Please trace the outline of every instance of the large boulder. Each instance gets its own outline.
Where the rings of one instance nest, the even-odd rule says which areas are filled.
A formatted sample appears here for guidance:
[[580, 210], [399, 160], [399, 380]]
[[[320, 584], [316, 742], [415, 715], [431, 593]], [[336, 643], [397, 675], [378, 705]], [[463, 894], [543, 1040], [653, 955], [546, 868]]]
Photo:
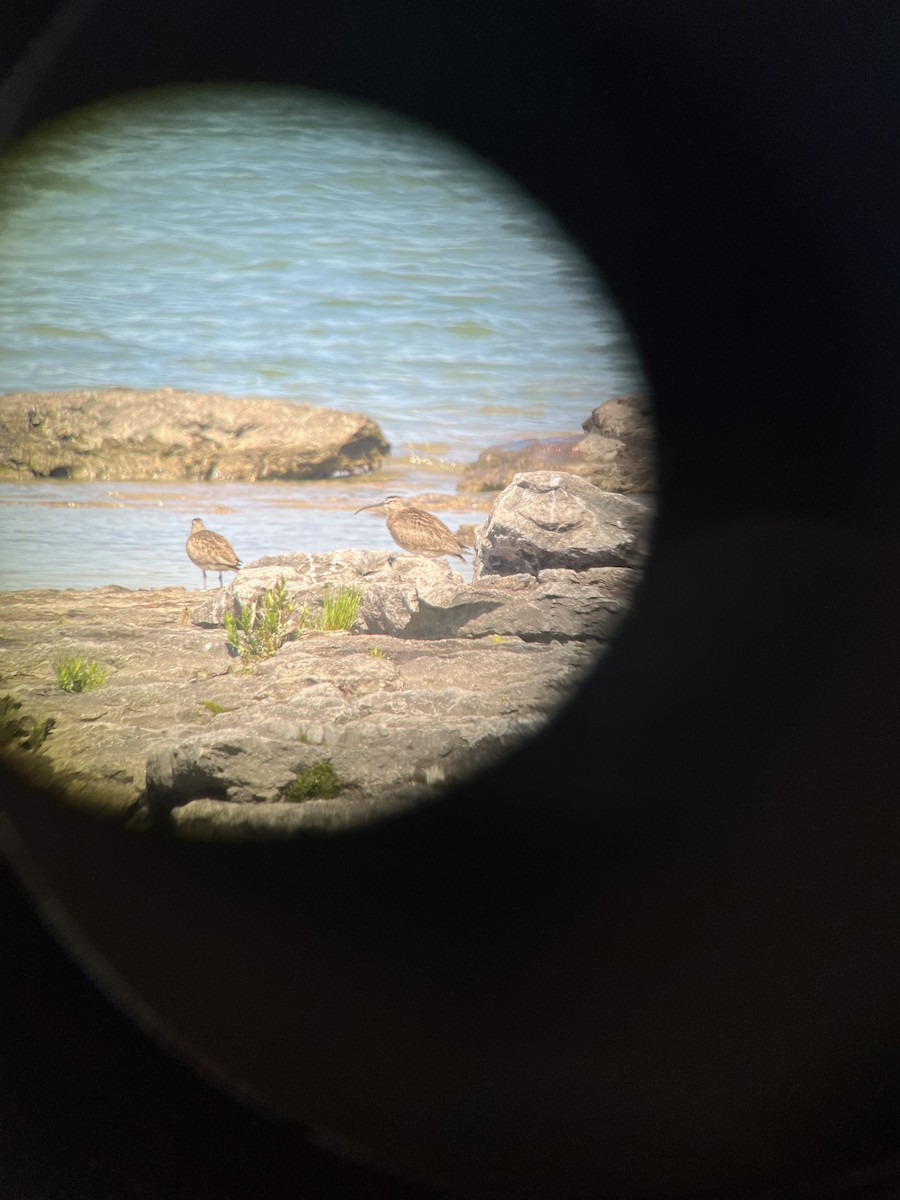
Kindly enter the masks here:
[[645, 397], [627, 396], [610, 400], [597, 407], [583, 423], [584, 436], [559, 439], [532, 439], [490, 447], [461, 471], [458, 486], [459, 491], [498, 491], [509, 485], [516, 474], [552, 470], [579, 475], [603, 490], [621, 493], [650, 494], [656, 490], [656, 434], [651, 405]]
[[590, 568], [639, 567], [645, 559], [652, 513], [649, 506], [622, 495], [602, 491], [580, 477], [560, 472], [537, 472], [517, 475], [511, 484], [496, 498], [486, 523], [476, 533], [474, 576], [476, 583], [488, 576], [528, 574], [536, 577], [548, 570], [583, 571]]
[[364, 415], [274, 399], [229, 397], [164, 388], [149, 392], [120, 388], [57, 392], [20, 392], [0, 396], [0, 478], [53, 477], [87, 480], [253, 481], [263, 479], [300, 479], [364, 473], [376, 468], [390, 448], [377, 424]]

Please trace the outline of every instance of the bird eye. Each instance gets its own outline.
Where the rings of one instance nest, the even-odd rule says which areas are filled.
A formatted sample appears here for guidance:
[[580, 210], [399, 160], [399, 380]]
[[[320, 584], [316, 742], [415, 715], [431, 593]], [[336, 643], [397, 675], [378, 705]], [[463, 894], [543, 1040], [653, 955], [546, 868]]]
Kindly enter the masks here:
[[200, 838], [257, 838], [350, 826], [435, 799], [541, 731], [606, 649], [633, 600], [647, 554], [656, 485], [655, 432], [645, 379], [624, 319], [586, 260], [541, 207], [462, 147], [391, 113], [305, 90], [211, 85], [143, 92], [83, 107], [25, 137], [5, 161], [0, 190], [6, 221], [1, 243], [30, 285], [4, 297], [5, 373], [17, 390], [0, 397], [0, 521], [5, 581], [0, 728], [8, 765], [84, 808], [132, 827]]

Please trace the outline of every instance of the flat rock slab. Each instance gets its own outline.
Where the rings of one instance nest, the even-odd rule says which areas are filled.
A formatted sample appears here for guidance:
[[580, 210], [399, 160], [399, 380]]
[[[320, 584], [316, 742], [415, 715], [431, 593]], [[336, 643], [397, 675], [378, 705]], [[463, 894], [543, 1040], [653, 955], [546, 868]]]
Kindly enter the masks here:
[[294, 480], [366, 473], [378, 467], [390, 448], [377, 424], [365, 415], [276, 399], [244, 398], [166, 389], [144, 392], [123, 387], [61, 392], [20, 392], [0, 396], [0, 479], [55, 477], [83, 480], [229, 481]]
[[[185, 836], [270, 836], [296, 829], [333, 829], [437, 795], [448, 784], [512, 749], [542, 725], [595, 661], [600, 648], [595, 641], [527, 642], [517, 637], [417, 639], [358, 633], [306, 633], [248, 672], [228, 651], [224, 629], [193, 625], [189, 614], [212, 597], [181, 588], [136, 591], [110, 586], [92, 591], [34, 591], [3, 594], [5, 620], [0, 636], [0, 695], [12, 693], [27, 713], [57, 722], [39, 752], [17, 752], [17, 761], [36, 763], [64, 789], [67, 797], [93, 811], [148, 826], [161, 821]], [[109, 669], [108, 683], [98, 691], [71, 695], [57, 687], [54, 663], [79, 652]], [[327, 758], [343, 787], [337, 798], [286, 799], [298, 773]]]

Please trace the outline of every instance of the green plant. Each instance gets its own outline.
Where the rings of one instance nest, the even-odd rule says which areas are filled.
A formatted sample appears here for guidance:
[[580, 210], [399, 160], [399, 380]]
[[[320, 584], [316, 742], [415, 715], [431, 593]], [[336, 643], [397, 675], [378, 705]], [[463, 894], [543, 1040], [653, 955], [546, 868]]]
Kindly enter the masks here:
[[336, 797], [346, 785], [336, 774], [330, 760], [325, 759], [311, 765], [300, 771], [285, 793], [285, 799], [297, 802], [312, 799], [324, 799]]
[[246, 663], [261, 660], [272, 656], [292, 634], [288, 624], [296, 606], [288, 594], [282, 577], [275, 586], [260, 594], [253, 605], [241, 605], [238, 600], [239, 616], [229, 613], [224, 618], [228, 646]]
[[25, 717], [23, 722], [26, 726], [29, 721], [34, 722], [21, 743], [26, 750], [36, 751], [41, 747], [49, 734], [57, 723], [53, 717], [35, 718]]
[[369, 652], [369, 656], [375, 658], [385, 658], [386, 656], [382, 650], [377, 646], [373, 646]]
[[24, 749], [35, 751], [41, 747], [56, 723], [53, 717], [37, 719], [27, 715], [21, 716], [17, 714], [23, 705], [8, 694], [0, 699], [0, 747], [18, 740]]
[[215, 700], [203, 700], [198, 703], [203, 707], [215, 715], [235, 710], [220, 705]]
[[81, 693], [98, 689], [105, 685], [109, 672], [93, 660], [89, 660], [82, 654], [57, 661], [55, 665], [58, 686], [63, 690], [73, 693]]
[[323, 596], [323, 608], [320, 616], [315, 623], [315, 628], [327, 631], [350, 630], [354, 624], [362, 598], [362, 591], [352, 586], [342, 586], [334, 594], [327, 588]]

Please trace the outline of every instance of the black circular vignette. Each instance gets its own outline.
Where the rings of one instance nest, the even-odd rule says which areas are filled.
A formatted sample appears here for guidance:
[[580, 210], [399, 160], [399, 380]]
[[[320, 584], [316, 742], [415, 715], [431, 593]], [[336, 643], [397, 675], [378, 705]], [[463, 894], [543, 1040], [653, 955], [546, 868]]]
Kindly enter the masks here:
[[[598, 265], [630, 324], [652, 383], [664, 471], [654, 553], [637, 603], [607, 659], [544, 735], [434, 808], [344, 838], [267, 847], [198, 847], [124, 834], [45, 807], [9, 781], [7, 845], [29, 885], [53, 900], [52, 919], [118, 1000], [214, 1079], [295, 1119], [321, 1123], [418, 1185], [395, 1182], [304, 1144], [293, 1124], [221, 1096], [137, 1032], [57, 954], [10, 886], [8, 911], [4, 1034], [5, 1198], [292, 1194], [414, 1197], [427, 1185], [509, 1195], [889, 1194], [900, 1076], [896, 1037], [893, 697], [896, 682], [897, 240], [889, 183], [898, 22], [891, 7], [756, 5], [351, 1], [256, 5], [252, 17], [203, 0], [150, 4], [81, 2], [81, 22], [32, 91], [18, 87], [19, 129], [100, 95], [168, 81], [268, 80], [326, 87], [400, 109], [464, 140], [524, 183]], [[38, 27], [25, 15], [11, 28], [21, 41]]]

